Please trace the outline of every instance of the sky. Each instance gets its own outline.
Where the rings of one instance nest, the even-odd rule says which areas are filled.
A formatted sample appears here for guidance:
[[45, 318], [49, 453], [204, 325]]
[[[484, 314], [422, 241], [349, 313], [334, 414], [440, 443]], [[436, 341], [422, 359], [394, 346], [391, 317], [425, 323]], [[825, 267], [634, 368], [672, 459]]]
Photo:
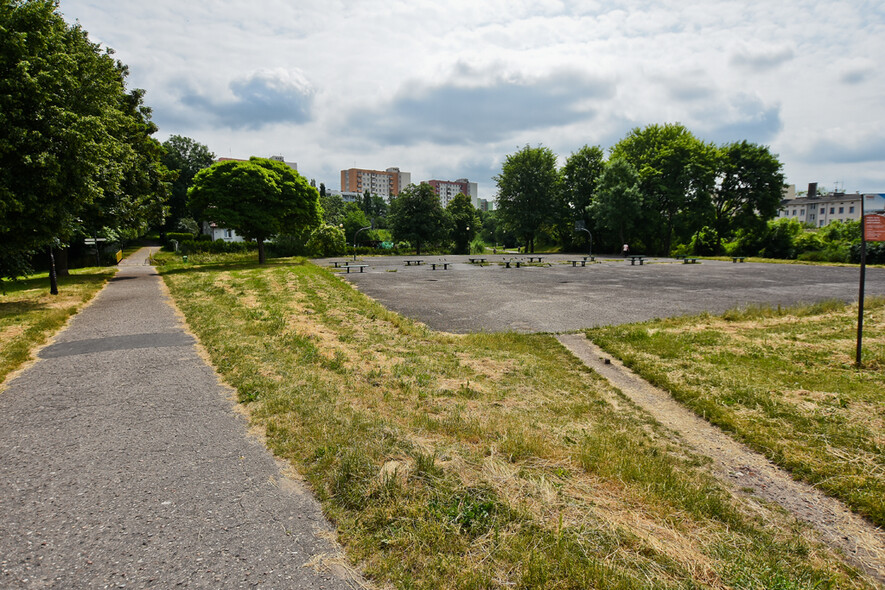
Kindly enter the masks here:
[[184, 135], [208, 146], [218, 157], [285, 156], [306, 177], [340, 190], [340, 169], [400, 167], [414, 181], [467, 179], [478, 184], [480, 198], [493, 199], [503, 159], [525, 146], [547, 146], [561, 161], [585, 145], [599, 145], [606, 151], [638, 126], [680, 122], [701, 139], [718, 145], [744, 140], [770, 147], [784, 165], [787, 181], [803, 191], [811, 181], [831, 190], [885, 193], [885, 4], [879, 0], [708, 0], [587, 0], [123, 0], [60, 0], [60, 11], [69, 23], [79, 22], [93, 41], [116, 50], [116, 57], [129, 66], [129, 88], [143, 88], [162, 142], [171, 135]]

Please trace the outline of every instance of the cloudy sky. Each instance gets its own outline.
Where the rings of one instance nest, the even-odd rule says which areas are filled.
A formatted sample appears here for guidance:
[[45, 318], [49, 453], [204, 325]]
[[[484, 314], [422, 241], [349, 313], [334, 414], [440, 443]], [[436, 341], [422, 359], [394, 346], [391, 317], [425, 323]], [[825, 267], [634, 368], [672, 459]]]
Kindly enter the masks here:
[[546, 145], [563, 159], [586, 143], [609, 148], [632, 129], [655, 123], [682, 122], [701, 139], [719, 144], [743, 139], [770, 146], [783, 162], [788, 181], [801, 190], [811, 181], [852, 192], [885, 192], [885, 5], [879, 0], [723, 0], [587, 0], [60, 0], [60, 10], [69, 22], [79, 21], [93, 40], [113, 48], [130, 69], [130, 87], [144, 88], [162, 140], [175, 133], [206, 143], [217, 156], [236, 157], [282, 155], [308, 177], [340, 189], [340, 170], [352, 167], [382, 169], [393, 166], [412, 173], [412, 180], [469, 178], [479, 184], [480, 198], [494, 198], [493, 180], [505, 156], [526, 145]]

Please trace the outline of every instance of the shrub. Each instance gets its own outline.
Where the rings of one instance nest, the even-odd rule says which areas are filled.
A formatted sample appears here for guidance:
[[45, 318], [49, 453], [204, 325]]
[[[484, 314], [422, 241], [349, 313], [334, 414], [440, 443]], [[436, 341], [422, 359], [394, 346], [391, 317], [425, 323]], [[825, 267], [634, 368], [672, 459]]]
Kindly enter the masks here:
[[705, 226], [693, 235], [691, 242], [691, 250], [693, 254], [707, 256], [718, 254], [721, 250], [721, 241], [717, 231], [709, 226]]
[[343, 255], [346, 250], [346, 244], [344, 232], [341, 228], [332, 225], [324, 224], [316, 228], [311, 234], [306, 246], [307, 250], [311, 256], [319, 257], [338, 256]]

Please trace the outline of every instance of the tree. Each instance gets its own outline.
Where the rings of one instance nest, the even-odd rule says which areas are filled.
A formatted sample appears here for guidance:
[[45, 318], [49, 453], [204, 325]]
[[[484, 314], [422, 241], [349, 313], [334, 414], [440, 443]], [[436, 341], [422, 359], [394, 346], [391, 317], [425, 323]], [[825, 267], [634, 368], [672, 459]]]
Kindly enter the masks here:
[[162, 203], [162, 190], [164, 170], [156, 165], [158, 153], [149, 137], [156, 129], [149, 120], [151, 111], [142, 105], [143, 91], [126, 92], [127, 67], [113, 58], [111, 49], [103, 50], [78, 26], [66, 25], [54, 0], [0, 0], [0, 124], [0, 257], [11, 261], [0, 264], [3, 273], [28, 271], [21, 263], [33, 251], [55, 247], [62, 244], [82, 229], [81, 217], [93, 213], [87, 209], [97, 203], [106, 220], [117, 215], [115, 225], [129, 226], [147, 205], [162, 215]]
[[618, 158], [609, 161], [599, 179], [596, 191], [596, 197], [589, 206], [591, 216], [595, 221], [595, 228], [616, 234], [618, 245], [628, 243], [640, 223], [642, 212], [642, 194], [639, 188], [639, 177], [634, 167], [627, 161]]
[[176, 229], [178, 222], [183, 218], [191, 217], [192, 213], [187, 209], [187, 191], [191, 185], [194, 177], [199, 171], [212, 165], [215, 159], [215, 154], [210, 151], [207, 146], [188, 137], [177, 135], [173, 135], [162, 144], [164, 151], [162, 159], [165, 166], [171, 171], [177, 171], [177, 177], [172, 184], [169, 202], [170, 210], [167, 228]]
[[469, 254], [469, 246], [471, 241], [476, 234], [480, 227], [479, 217], [476, 210], [473, 206], [470, 197], [462, 193], [460, 193], [451, 200], [446, 208], [446, 211], [451, 219], [451, 237], [455, 245], [455, 254]]
[[443, 239], [447, 234], [449, 228], [450, 220], [446, 212], [442, 207], [439, 198], [429, 184], [423, 183], [419, 185], [411, 185], [402, 190], [399, 195], [392, 199], [389, 208], [388, 223], [395, 240], [405, 240], [414, 244], [416, 248], [416, 254], [420, 256], [422, 244]]
[[718, 188], [713, 194], [713, 203], [715, 211], [715, 227], [719, 236], [725, 238], [731, 236], [738, 230], [752, 230], [764, 227], [766, 222], [776, 217], [783, 196], [784, 178], [781, 161], [764, 146], [742, 141], [719, 147], [718, 173]]
[[639, 175], [644, 207], [645, 229], [648, 239], [659, 253], [669, 253], [674, 238], [688, 241], [695, 232], [708, 223], [713, 215], [711, 197], [715, 172], [715, 149], [710, 145], [700, 141], [683, 126], [678, 124], [650, 125], [642, 129], [636, 128], [612, 148], [611, 159], [623, 159], [633, 165]]
[[585, 145], [578, 151], [570, 155], [561, 171], [562, 190], [560, 191], [559, 224], [562, 243], [570, 242], [574, 237], [574, 221], [584, 221], [586, 226], [592, 227], [592, 210], [590, 206], [595, 197], [597, 184], [605, 168], [605, 158], [602, 149], [598, 146], [589, 146]]
[[341, 196], [337, 194], [326, 193], [322, 182], [320, 188], [320, 202], [323, 212], [323, 218], [325, 223], [336, 226], [343, 221], [345, 204]]
[[266, 263], [264, 243], [268, 238], [279, 233], [301, 233], [320, 224], [322, 215], [317, 191], [296, 171], [284, 163], [268, 159], [252, 157], [248, 162], [236, 161], [222, 161], [197, 173], [188, 192], [188, 204], [203, 220], [212, 221], [235, 230], [241, 235], [258, 243], [259, 263]]
[[559, 176], [556, 166], [556, 155], [548, 148], [540, 146], [536, 148], [527, 146], [518, 152], [507, 156], [503, 165], [501, 174], [494, 177], [498, 186], [497, 209], [499, 217], [505, 226], [524, 239], [528, 252], [534, 252], [534, 241], [543, 226], [550, 223], [553, 219], [559, 187]]
[[323, 257], [334, 256], [338, 256], [344, 254], [346, 250], [346, 241], [344, 231], [339, 227], [323, 223], [313, 230], [307, 243], [307, 249], [311, 256]]
[[[358, 230], [370, 226], [370, 222], [363, 211], [357, 203], [351, 202], [344, 206], [342, 219], [343, 229], [346, 239], [354, 239]], [[355, 242], [354, 247], [356, 246]]]

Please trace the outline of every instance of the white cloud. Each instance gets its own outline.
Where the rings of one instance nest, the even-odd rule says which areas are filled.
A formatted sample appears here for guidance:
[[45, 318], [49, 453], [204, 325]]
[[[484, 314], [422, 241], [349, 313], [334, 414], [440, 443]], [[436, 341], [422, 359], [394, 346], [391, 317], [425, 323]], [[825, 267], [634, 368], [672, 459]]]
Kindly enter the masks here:
[[[849, 149], [852, 135], [862, 130], [865, 144], [879, 146], [885, 130], [885, 73], [872, 56], [885, 55], [885, 12], [880, 2], [823, 0], [747, 1], [703, 0], [687, 3], [674, 0], [453, 0], [443, 3], [436, 0], [244, 0], [140, 1], [60, 0], [67, 20], [79, 19], [93, 38], [117, 49], [117, 56], [131, 67], [131, 86], [145, 88], [163, 137], [174, 132], [189, 135], [222, 155], [283, 154], [309, 176], [336, 187], [341, 168], [398, 166], [413, 173], [413, 179], [477, 174], [482, 196], [493, 196], [490, 172], [509, 154], [526, 144], [545, 144], [563, 157], [586, 143], [608, 147], [636, 125], [680, 121], [703, 139], [720, 142], [746, 139], [767, 144], [782, 157], [789, 180], [798, 184], [837, 177], [860, 190], [885, 190], [885, 156]], [[846, 149], [827, 151], [835, 136]]]

